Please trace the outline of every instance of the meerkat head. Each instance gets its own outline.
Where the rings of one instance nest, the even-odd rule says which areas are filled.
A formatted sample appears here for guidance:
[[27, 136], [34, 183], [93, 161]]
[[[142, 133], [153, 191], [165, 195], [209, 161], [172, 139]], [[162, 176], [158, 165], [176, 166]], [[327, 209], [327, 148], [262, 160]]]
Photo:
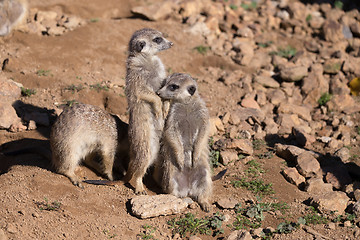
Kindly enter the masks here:
[[165, 38], [164, 38], [162, 33], [156, 30], [147, 28], [145, 28], [135, 32], [132, 36], [129, 45], [129, 51], [131, 54], [144, 53], [150, 55], [155, 55], [157, 52], [168, 49], [173, 45], [173, 43]]
[[158, 89], [157, 93], [162, 99], [175, 101], [187, 103], [188, 102], [194, 97], [198, 96], [197, 89], [197, 84], [196, 82], [190, 75], [181, 73], [175, 73], [171, 75], [165, 80], [165, 84], [159, 91]]

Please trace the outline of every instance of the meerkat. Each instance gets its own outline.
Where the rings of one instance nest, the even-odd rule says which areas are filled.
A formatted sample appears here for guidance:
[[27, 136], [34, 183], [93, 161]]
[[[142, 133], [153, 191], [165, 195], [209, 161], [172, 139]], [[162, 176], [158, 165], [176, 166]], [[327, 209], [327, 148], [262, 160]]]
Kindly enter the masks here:
[[0, 36], [4, 36], [8, 35], [11, 31], [13, 29], [21, 28], [21, 27], [26, 21], [26, 20], [28, 13], [28, 4], [26, 0], [0, 0]]
[[161, 60], [156, 54], [161, 51], [171, 48], [173, 43], [163, 37], [162, 33], [153, 29], [146, 28], [136, 31], [132, 36], [129, 43], [129, 53], [126, 64], [127, 71], [126, 74], [126, 84], [125, 91], [128, 101], [129, 123], [130, 159], [128, 171], [124, 179], [125, 182], [129, 182], [135, 189], [135, 194], [146, 194], [143, 183], [143, 178], [147, 170], [156, 160], [159, 149], [159, 143], [162, 132], [164, 121], [164, 116], [167, 106], [156, 93], [161, 87], [166, 76], [165, 68]]
[[204, 102], [198, 94], [196, 81], [190, 75], [178, 73], [175, 73], [168, 77], [164, 86], [157, 92], [162, 99], [171, 100], [170, 109], [164, 127], [159, 156], [159, 160], [155, 165], [154, 174], [154, 178], [163, 189], [164, 192], [172, 194], [179, 197], [191, 197], [198, 202], [204, 211], [210, 211], [210, 206], [209, 199], [212, 194], [212, 184], [208, 145], [209, 131], [209, 116], [208, 111]]
[[[117, 117], [110, 114], [98, 107], [79, 103], [65, 109], [56, 120], [51, 129], [50, 138], [50, 143], [52, 155], [52, 163], [58, 173], [62, 174], [68, 177], [74, 185], [83, 188], [80, 180], [75, 174], [75, 169], [83, 161], [87, 165], [104, 174], [109, 180], [113, 180], [113, 167], [116, 153], [120, 159], [124, 159], [128, 153], [129, 149], [127, 124], [123, 122]], [[96, 154], [102, 158], [99, 165], [93, 158]], [[123, 165], [123, 174], [125, 172]]]

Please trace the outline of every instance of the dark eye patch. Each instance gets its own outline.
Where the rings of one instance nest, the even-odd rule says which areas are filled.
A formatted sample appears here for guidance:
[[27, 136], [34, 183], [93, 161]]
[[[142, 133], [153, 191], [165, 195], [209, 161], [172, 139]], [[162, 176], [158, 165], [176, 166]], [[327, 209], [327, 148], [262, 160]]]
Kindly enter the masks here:
[[169, 85], [168, 89], [171, 91], [175, 91], [175, 90], [179, 89], [179, 86], [175, 84], [170, 84], [172, 85]]
[[153, 42], [157, 43], [158, 44], [159, 44], [164, 40], [160, 37], [157, 37], [153, 39]]
[[195, 93], [196, 89], [197, 88], [193, 85], [189, 87], [188, 88], [188, 92], [189, 92], [191, 96]]

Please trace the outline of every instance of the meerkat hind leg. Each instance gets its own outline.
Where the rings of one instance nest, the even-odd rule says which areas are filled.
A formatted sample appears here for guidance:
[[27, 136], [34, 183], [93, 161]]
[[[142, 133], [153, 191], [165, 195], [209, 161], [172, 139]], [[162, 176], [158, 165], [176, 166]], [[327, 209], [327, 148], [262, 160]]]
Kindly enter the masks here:
[[211, 194], [212, 190], [212, 188], [211, 184], [212, 184], [210, 175], [207, 169], [203, 167], [200, 166], [192, 170], [192, 172], [191, 177], [192, 175], [191, 183], [190, 196], [194, 197], [201, 207], [205, 212], [209, 212], [211, 208], [211, 206], [209, 202], [209, 198]]

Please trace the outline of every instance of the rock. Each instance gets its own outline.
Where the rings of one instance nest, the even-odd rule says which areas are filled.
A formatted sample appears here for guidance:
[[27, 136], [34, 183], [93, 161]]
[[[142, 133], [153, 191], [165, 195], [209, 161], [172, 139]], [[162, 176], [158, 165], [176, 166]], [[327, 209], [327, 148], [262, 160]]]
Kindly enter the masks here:
[[280, 70], [280, 76], [283, 80], [288, 81], [292, 81], [292, 82], [301, 80], [308, 75], [308, 68], [304, 66], [296, 66], [294, 67], [290, 67], [284, 68]]
[[61, 26], [53, 26], [55, 27], [50, 27], [47, 32], [50, 36], [58, 36], [62, 35], [65, 31], [65, 28]]
[[279, 88], [280, 86], [280, 85], [277, 81], [270, 77], [264, 76], [255, 76], [254, 81], [264, 86], [264, 87], [275, 88]]
[[235, 38], [233, 44], [233, 46], [236, 50], [236, 54], [234, 58], [233, 59], [235, 62], [241, 65], [248, 66], [250, 63], [254, 55], [254, 48], [252, 44], [246, 41], [242, 41], [238, 39], [240, 38]]
[[331, 19], [329, 19], [324, 22], [322, 29], [323, 34], [326, 41], [335, 42], [333, 43], [340, 41], [344, 39], [344, 36], [342, 30], [342, 25], [335, 21]]
[[287, 180], [291, 183], [296, 185], [298, 187], [303, 187], [301, 186], [305, 184], [305, 177], [304, 177], [297, 172], [296, 168], [287, 168], [283, 170], [282, 173]]
[[354, 189], [354, 196], [355, 200], [360, 201], [360, 189], [356, 189], [355, 191]]
[[238, 201], [232, 198], [223, 198], [218, 201], [217, 202], [218, 205], [223, 209], [231, 209], [235, 208], [236, 204], [238, 204]]
[[349, 26], [352, 33], [355, 37], [360, 37], [360, 23], [358, 22], [352, 22], [354, 23], [350, 24], [350, 26]]
[[13, 234], [18, 232], [18, 230], [16, 226], [14, 224], [10, 223], [7, 225], [7, 230], [8, 232]]
[[253, 146], [250, 140], [246, 139], [233, 139], [232, 141], [228, 143], [226, 147], [230, 149], [235, 149], [241, 153], [249, 155], [252, 155], [253, 153]]
[[11, 105], [13, 101], [21, 97], [21, 90], [22, 84], [17, 83], [11, 80], [6, 79], [4, 76], [0, 76], [0, 100], [9, 101], [9, 102]]
[[225, 151], [220, 151], [220, 158], [221, 162], [223, 165], [227, 165], [231, 162], [235, 161], [239, 159], [237, 152], [234, 150], [223, 150]]
[[341, 70], [342, 62], [341, 60], [332, 58], [325, 61], [323, 69], [324, 69], [324, 73], [332, 74], [336, 74]]
[[247, 108], [259, 109], [260, 111], [260, 107], [256, 101], [252, 98], [244, 98], [241, 102], [241, 106]]
[[72, 31], [73, 30], [77, 27], [82, 24], [82, 19], [76, 16], [70, 16], [64, 23], [64, 27]]
[[334, 230], [336, 229], [336, 227], [335, 223], [331, 222], [330, 221], [327, 225], [326, 223], [326, 227], [329, 229]]
[[351, 222], [351, 221], [348, 220], [343, 223], [344, 225], [344, 227], [352, 227], [353, 226]]
[[196, 22], [196, 23], [186, 30], [184, 31], [187, 32], [188, 32], [193, 35], [197, 35], [204, 36], [209, 35], [211, 31], [210, 30], [207, 26], [206, 23], [202, 22]]
[[146, 195], [142, 195], [134, 197], [130, 202], [133, 214], [138, 217], [143, 219], [152, 217], [163, 216], [180, 213], [182, 211], [193, 201], [189, 198], [181, 199], [169, 194], [161, 194], [159, 195], [150, 196]]
[[296, 114], [303, 119], [309, 122], [312, 120], [310, 112], [312, 110], [304, 106], [300, 106], [283, 102], [282, 104], [281, 102], [278, 108], [278, 113], [292, 114]]
[[306, 182], [305, 191], [307, 192], [317, 194], [321, 193], [332, 192], [333, 190], [333, 189], [332, 185], [328, 183], [324, 183], [324, 181], [320, 178], [311, 178]]
[[218, 131], [224, 132], [225, 130], [225, 128], [220, 118], [218, 117], [212, 117], [210, 120], [211, 123], [215, 126]]
[[346, 58], [342, 67], [343, 72], [346, 73], [352, 73], [356, 75], [360, 75], [360, 61], [359, 57], [348, 56], [348, 58]]
[[319, 174], [320, 170], [320, 165], [316, 158], [309, 152], [306, 151], [298, 155], [296, 161], [297, 161], [297, 165], [296, 167], [300, 174], [301, 174], [305, 177], [309, 177], [316, 176]]
[[275, 144], [276, 154], [282, 158], [288, 161], [295, 161], [300, 154], [306, 151], [306, 150], [303, 149], [292, 145], [285, 145], [278, 143], [279, 144]]
[[360, 218], [360, 200], [359, 200], [353, 205], [352, 210], [354, 214], [355, 214], [357, 218]]
[[203, 7], [204, 7], [203, 1], [182, 1], [180, 5], [181, 11], [182, 9], [181, 14], [183, 18], [186, 18], [195, 15], [200, 14], [201, 11], [203, 11]]
[[18, 122], [12, 123], [9, 129], [10, 132], [21, 132], [26, 130], [27, 128], [27, 127], [23, 125], [19, 120]]
[[227, 85], [232, 85], [230, 84], [238, 83], [243, 76], [244, 76], [244, 72], [240, 70], [234, 70], [236, 71], [232, 71], [226, 75], [222, 77], [224, 79], [224, 83]]
[[343, 166], [339, 164], [339, 165], [329, 169], [325, 176], [325, 178], [326, 182], [332, 184], [332, 185], [334, 188], [339, 190], [344, 188], [347, 185], [351, 183], [352, 183], [352, 179], [349, 174], [346, 168], [346, 167]]
[[150, 20], [155, 21], [157, 21], [161, 19], [164, 19], [171, 14], [172, 14], [173, 10], [175, 7], [175, 5], [173, 1], [164, 1], [156, 3], [150, 5], [140, 6], [135, 7], [131, 9], [131, 13], [138, 14], [144, 16]]
[[35, 121], [31, 120], [30, 120], [28, 124], [27, 130], [35, 130], [37, 128], [36, 123]]
[[279, 114], [279, 115], [276, 122], [279, 126], [279, 129], [278, 134], [290, 134], [292, 133], [292, 129], [296, 126], [298, 126], [300, 125], [300, 121], [297, 115], [295, 114]]
[[344, 95], [333, 95], [333, 96], [330, 101], [326, 104], [328, 108], [329, 111], [336, 111], [343, 112], [349, 114], [356, 112], [358, 112], [360, 107], [359, 105], [355, 104], [355, 101], [350, 95], [346, 94]]
[[351, 156], [350, 155], [350, 150], [347, 148], [346, 147], [342, 147], [342, 148], [338, 150], [335, 152], [335, 156], [339, 157], [343, 163], [348, 163]]
[[56, 19], [58, 15], [56, 12], [52, 11], [38, 11], [36, 14], [36, 21], [40, 22], [52, 20], [51, 21], [57, 20]]
[[241, 121], [244, 121], [250, 118], [250, 117], [253, 118], [257, 119], [258, 122], [262, 122], [263, 121], [265, 117], [264, 113], [260, 110], [251, 108], [243, 108], [241, 107], [236, 110], [231, 112], [230, 114], [229, 123], [233, 125], [236, 125], [240, 124]]
[[12, 124], [15, 124], [20, 122], [20, 118], [17, 115], [15, 110], [11, 105], [6, 102], [0, 102], [0, 129], [9, 129]]
[[251, 240], [253, 239], [250, 233], [246, 230], [238, 230], [231, 232], [227, 239], [228, 240]]
[[344, 212], [348, 204], [349, 199], [346, 194], [347, 193], [336, 191], [332, 191], [334, 192], [330, 192], [312, 197], [311, 200], [310, 204], [318, 209], [322, 213], [331, 211], [335, 212], [340, 215], [344, 214]]
[[315, 142], [316, 141], [315, 137], [312, 136], [303, 131], [301, 128], [297, 128], [295, 126], [292, 130], [292, 133], [295, 137], [296, 141], [299, 145], [303, 147], [311, 144]]
[[280, 103], [285, 101], [286, 97], [285, 92], [280, 89], [275, 89], [273, 90], [269, 92], [268, 91], [267, 97], [270, 101], [272, 104], [276, 105], [280, 104]]

